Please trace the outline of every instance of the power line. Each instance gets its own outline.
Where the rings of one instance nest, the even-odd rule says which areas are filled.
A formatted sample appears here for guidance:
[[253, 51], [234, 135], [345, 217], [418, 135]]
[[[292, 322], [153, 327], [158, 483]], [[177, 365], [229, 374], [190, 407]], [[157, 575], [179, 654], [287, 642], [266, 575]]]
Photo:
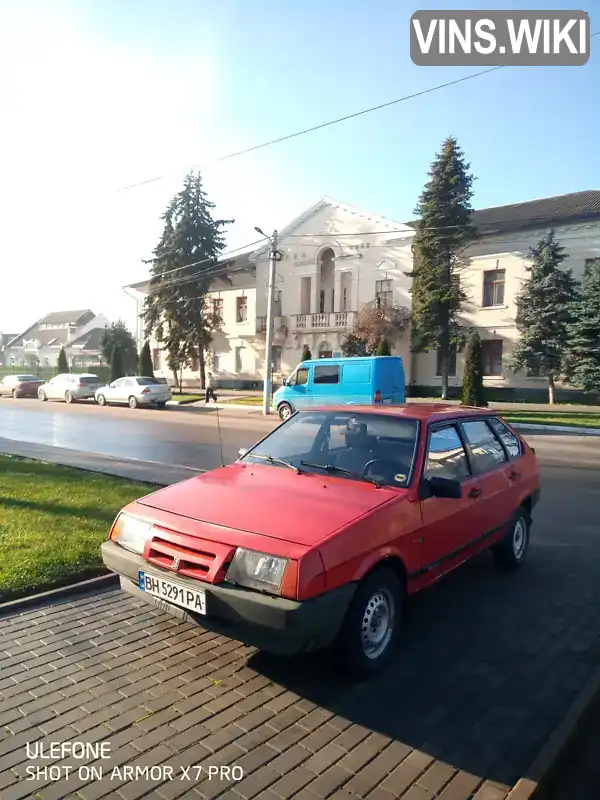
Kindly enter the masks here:
[[[397, 98], [326, 122], [322, 123], [252, 146], [225, 155], [217, 158], [207, 163], [219, 163], [243, 155], [329, 127], [397, 104], [415, 98], [452, 86], [456, 85], [504, 68], [504, 66], [496, 66], [475, 73]], [[150, 178], [122, 187], [117, 191], [125, 191], [165, 179], [168, 176], [163, 175]]]

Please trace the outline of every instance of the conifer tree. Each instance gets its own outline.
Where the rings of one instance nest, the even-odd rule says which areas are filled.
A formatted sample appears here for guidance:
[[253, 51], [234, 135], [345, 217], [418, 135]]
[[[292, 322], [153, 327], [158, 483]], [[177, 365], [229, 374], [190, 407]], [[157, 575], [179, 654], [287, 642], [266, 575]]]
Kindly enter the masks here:
[[468, 341], [462, 387], [461, 401], [463, 405], [487, 407], [483, 379], [483, 362], [481, 340], [477, 332], [473, 331]]
[[567, 355], [565, 361], [565, 374], [568, 382], [588, 392], [600, 393], [600, 259], [595, 259], [585, 272], [580, 290], [579, 297], [573, 307], [573, 318], [567, 329]]

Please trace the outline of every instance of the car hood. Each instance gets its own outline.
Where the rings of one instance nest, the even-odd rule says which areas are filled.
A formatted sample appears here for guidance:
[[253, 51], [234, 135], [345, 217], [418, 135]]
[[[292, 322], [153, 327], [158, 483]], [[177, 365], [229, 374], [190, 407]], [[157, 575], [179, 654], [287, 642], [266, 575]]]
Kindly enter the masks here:
[[399, 495], [399, 490], [376, 487], [369, 483], [314, 474], [298, 474], [284, 467], [235, 463], [225, 467], [162, 489], [139, 500], [138, 504], [230, 529], [240, 530], [306, 546], [314, 545], [327, 536]]

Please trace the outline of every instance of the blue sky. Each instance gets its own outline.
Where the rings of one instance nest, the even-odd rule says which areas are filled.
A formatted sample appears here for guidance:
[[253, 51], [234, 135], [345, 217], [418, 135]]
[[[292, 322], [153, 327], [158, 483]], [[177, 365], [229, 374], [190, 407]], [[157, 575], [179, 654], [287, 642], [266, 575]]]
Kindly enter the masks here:
[[[600, 186], [600, 36], [593, 40], [592, 59], [584, 68], [508, 68], [222, 164], [211, 163], [217, 156], [477, 71], [469, 68], [422, 68], [409, 61], [409, 15], [423, 8], [571, 8], [589, 11], [593, 31], [600, 30], [600, 8], [591, 0], [546, 2], [398, 2], [394, 0], [219, 0], [23, 0], [18, 4], [2, 0], [0, 105], [12, 123], [5, 132], [0, 165], [5, 175], [0, 201], [5, 230], [11, 230], [7, 253], [28, 271], [26, 283], [20, 270], [0, 300], [0, 331], [23, 327], [29, 320], [56, 308], [89, 306], [110, 316], [130, 313], [121, 296], [120, 285], [144, 277], [143, 258], [147, 258], [158, 234], [158, 217], [185, 170], [191, 165], [205, 165], [206, 185], [221, 214], [237, 219], [229, 240], [233, 247], [251, 240], [254, 224], [268, 230], [281, 225], [325, 194], [401, 221], [410, 218], [433, 156], [446, 135], [457, 136], [476, 174], [475, 207], [485, 207]], [[167, 179], [121, 193], [115, 189], [157, 174]]]

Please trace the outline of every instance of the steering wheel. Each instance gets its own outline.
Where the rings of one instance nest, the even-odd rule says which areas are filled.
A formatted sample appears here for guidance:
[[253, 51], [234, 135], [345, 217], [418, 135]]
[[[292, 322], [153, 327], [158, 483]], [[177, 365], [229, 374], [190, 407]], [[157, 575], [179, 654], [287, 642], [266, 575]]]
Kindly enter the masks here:
[[409, 468], [407, 466], [394, 461], [378, 458], [369, 460], [364, 466], [363, 473], [365, 477], [373, 472], [373, 465], [383, 465], [388, 466], [393, 474], [403, 474], [407, 476], [409, 472]]

